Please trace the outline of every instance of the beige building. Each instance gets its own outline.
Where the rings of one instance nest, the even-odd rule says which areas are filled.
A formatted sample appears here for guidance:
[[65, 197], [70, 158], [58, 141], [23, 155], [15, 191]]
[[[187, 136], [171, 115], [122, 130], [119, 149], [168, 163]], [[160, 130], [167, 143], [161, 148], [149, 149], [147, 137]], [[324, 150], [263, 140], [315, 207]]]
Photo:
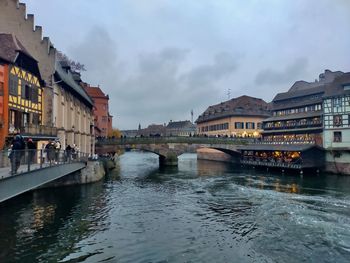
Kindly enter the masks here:
[[262, 130], [262, 121], [270, 116], [270, 105], [261, 99], [255, 98], [248, 96], [241, 96], [213, 106], [209, 106], [205, 112], [199, 116], [196, 121], [197, 125], [197, 135], [216, 136], [243, 137], [259, 137]]
[[93, 103], [91, 99], [80, 84], [80, 75], [71, 71], [69, 66], [65, 62], [56, 63], [55, 81], [53, 86], [54, 90], [53, 116], [54, 122], [54, 126], [57, 127], [58, 133], [57, 135], [59, 138], [63, 148], [69, 145], [71, 146], [76, 145], [82, 153], [94, 153], [94, 144], [95, 140], [93, 132], [94, 131], [93, 124]]

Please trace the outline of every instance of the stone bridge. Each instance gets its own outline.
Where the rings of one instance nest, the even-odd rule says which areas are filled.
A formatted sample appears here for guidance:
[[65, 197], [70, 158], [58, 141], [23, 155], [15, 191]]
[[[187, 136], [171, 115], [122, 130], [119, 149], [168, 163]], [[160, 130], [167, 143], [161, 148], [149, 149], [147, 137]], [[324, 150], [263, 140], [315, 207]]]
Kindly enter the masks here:
[[159, 156], [159, 161], [160, 165], [171, 166], [176, 166], [178, 163], [178, 156], [184, 153], [195, 153], [197, 149], [204, 148], [216, 149], [230, 155], [238, 158], [240, 154], [236, 147], [252, 142], [252, 139], [224, 138], [193, 137], [155, 137], [153, 138], [128, 138], [99, 140], [96, 145], [96, 152], [99, 154], [114, 153], [120, 150], [126, 150], [135, 149], [137, 150], [155, 153]]

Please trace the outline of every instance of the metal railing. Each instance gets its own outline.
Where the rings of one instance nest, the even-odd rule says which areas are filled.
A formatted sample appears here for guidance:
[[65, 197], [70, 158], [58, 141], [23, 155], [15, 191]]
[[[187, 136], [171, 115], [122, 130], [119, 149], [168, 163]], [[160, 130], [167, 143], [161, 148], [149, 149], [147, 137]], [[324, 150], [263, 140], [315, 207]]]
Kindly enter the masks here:
[[243, 164], [260, 166], [277, 167], [293, 169], [301, 169], [302, 167], [302, 159], [300, 158], [293, 160], [289, 161], [285, 161], [281, 159], [277, 160], [269, 158], [265, 158], [248, 156], [245, 156], [241, 158], [241, 163]]
[[226, 144], [241, 145], [258, 142], [260, 140], [253, 138], [227, 137], [182, 137], [140, 137], [132, 138], [128, 137], [120, 138], [102, 138], [97, 140], [96, 146], [103, 145], [118, 145], [139, 144], [158, 144], [175, 143], [198, 144]]
[[70, 151], [51, 149], [29, 150], [31, 149], [19, 150], [10, 150], [6, 150], [0, 151], [0, 179], [6, 178], [15, 175], [31, 171], [53, 166], [76, 162], [86, 162], [91, 155], [84, 153], [80, 152]]

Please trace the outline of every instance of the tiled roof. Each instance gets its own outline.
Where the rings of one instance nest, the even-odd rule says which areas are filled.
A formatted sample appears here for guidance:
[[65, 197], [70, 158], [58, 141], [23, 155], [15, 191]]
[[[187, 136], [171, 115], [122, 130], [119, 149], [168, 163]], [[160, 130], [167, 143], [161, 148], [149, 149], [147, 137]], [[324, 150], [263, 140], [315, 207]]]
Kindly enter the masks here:
[[199, 123], [207, 121], [233, 116], [251, 116], [270, 117], [270, 104], [261, 99], [248, 96], [244, 95], [212, 106], [209, 106], [205, 112], [201, 115], [200, 115], [196, 121], [196, 123]]
[[61, 80], [75, 93], [82, 99], [84, 103], [91, 107], [93, 106], [93, 102], [89, 96], [81, 86], [74, 80], [73, 73], [68, 69], [63, 69], [60, 63], [61, 62], [56, 62], [56, 69], [55, 76], [59, 78]]
[[195, 125], [193, 124], [188, 120], [184, 121], [173, 121], [169, 122], [168, 126], [167, 124], [167, 129], [173, 129], [190, 128], [195, 128]]
[[29, 53], [22, 44], [16, 37], [15, 35], [6, 33], [0, 33], [0, 58], [9, 62], [14, 63], [15, 63], [16, 60], [19, 52], [20, 52], [35, 60], [36, 61]]
[[319, 78], [320, 79], [313, 82], [300, 81], [296, 81], [290, 89], [286, 92], [282, 93], [278, 93], [273, 100], [273, 102], [291, 99], [324, 92], [325, 88], [326, 85], [334, 81], [334, 79], [344, 74], [343, 72], [339, 71], [337, 71], [333, 72], [329, 70], [325, 70], [325, 72], [321, 74], [320, 74]]
[[87, 93], [88, 93], [91, 98], [104, 98], [108, 99], [108, 96], [106, 95], [105, 94], [100, 88], [101, 87], [93, 87], [88, 85], [84, 85], [84, 88]]
[[337, 77], [333, 82], [326, 86], [324, 97], [333, 97], [345, 95], [345, 94], [348, 95], [350, 94], [350, 90], [344, 90], [344, 86], [350, 86], [350, 72], [346, 72], [348, 73], [345, 73], [341, 76]]

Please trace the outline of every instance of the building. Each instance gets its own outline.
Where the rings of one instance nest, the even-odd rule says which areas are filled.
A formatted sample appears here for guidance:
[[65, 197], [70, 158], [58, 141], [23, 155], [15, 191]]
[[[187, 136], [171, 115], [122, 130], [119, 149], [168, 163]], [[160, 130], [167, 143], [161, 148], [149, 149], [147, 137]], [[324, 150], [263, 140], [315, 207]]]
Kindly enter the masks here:
[[38, 63], [41, 77], [43, 81], [41, 84], [43, 100], [44, 102], [42, 112], [42, 119], [41, 123], [47, 127], [53, 126], [53, 90], [52, 88], [53, 76], [55, 72], [55, 68], [56, 50], [48, 37], [42, 37], [42, 27], [34, 24], [34, 15], [26, 13], [26, 5], [16, 0], [4, 0], [0, 2], [0, 32], [12, 34], [18, 39], [28, 52]]
[[332, 83], [328, 85], [325, 91], [323, 103], [324, 125], [323, 140], [325, 149], [327, 150], [326, 155], [326, 170], [336, 173], [350, 174], [350, 73], [345, 73], [335, 79]]
[[208, 107], [204, 113], [200, 115], [196, 121], [197, 125], [197, 134], [200, 135], [213, 136], [248, 137], [260, 137], [260, 133], [262, 130], [262, 121], [270, 116], [270, 105], [261, 99], [248, 96], [242, 96]]
[[342, 72], [334, 72], [327, 70], [324, 73], [320, 74], [319, 79], [313, 82], [299, 81], [295, 82], [293, 86], [286, 92], [277, 94], [272, 102], [272, 117], [269, 118], [263, 121], [263, 127], [264, 131], [262, 133], [263, 141], [268, 142], [273, 142], [277, 143], [282, 142], [307, 143], [316, 144], [322, 147], [323, 141], [322, 135], [323, 129], [323, 117], [322, 102], [325, 91], [326, 85], [330, 83], [338, 76], [342, 75]]
[[42, 121], [43, 115], [43, 91], [42, 87], [43, 81], [39, 70], [38, 63], [25, 48], [14, 34], [0, 33], [0, 125], [0, 144], [1, 150], [5, 145], [6, 140], [9, 145], [14, 136], [19, 133], [26, 137], [31, 137], [36, 141], [40, 141], [50, 139], [56, 138], [56, 129], [44, 126]]
[[195, 135], [196, 131], [196, 125], [195, 125], [188, 120], [184, 121], [170, 121], [168, 125], [166, 127], [166, 136], [191, 136]]
[[53, 89], [54, 87], [54, 123], [57, 128], [57, 135], [60, 140], [61, 144], [64, 149], [68, 145], [72, 146], [75, 144], [81, 152], [88, 153], [94, 153], [94, 142], [95, 142], [93, 125], [93, 102], [80, 84], [80, 80], [79, 75], [71, 71], [70, 66], [63, 62], [56, 62], [56, 70], [55, 72]]
[[93, 112], [94, 116], [94, 124], [96, 128], [96, 136], [99, 137], [108, 137], [109, 135], [112, 131], [112, 121], [113, 117], [109, 113], [109, 96], [104, 93], [100, 88], [99, 86], [97, 87], [90, 86], [89, 84], [84, 83], [83, 86], [88, 95], [92, 98], [94, 104], [94, 108]]
[[160, 125], [156, 124], [152, 124], [147, 127], [148, 128], [140, 129], [138, 131], [138, 136], [145, 137], [162, 137], [166, 135], [166, 126], [161, 124]]
[[304, 169], [314, 169], [318, 170], [325, 167], [325, 152], [323, 147], [323, 100], [327, 87], [338, 77], [343, 76], [343, 72], [334, 72], [327, 70], [324, 73], [320, 74], [319, 79], [313, 82], [297, 81], [287, 92], [277, 94], [272, 102], [272, 114], [273, 116], [263, 121], [262, 144], [245, 146], [240, 146], [240, 149], [242, 158], [241, 163], [249, 165], [272, 167], [303, 170]]

